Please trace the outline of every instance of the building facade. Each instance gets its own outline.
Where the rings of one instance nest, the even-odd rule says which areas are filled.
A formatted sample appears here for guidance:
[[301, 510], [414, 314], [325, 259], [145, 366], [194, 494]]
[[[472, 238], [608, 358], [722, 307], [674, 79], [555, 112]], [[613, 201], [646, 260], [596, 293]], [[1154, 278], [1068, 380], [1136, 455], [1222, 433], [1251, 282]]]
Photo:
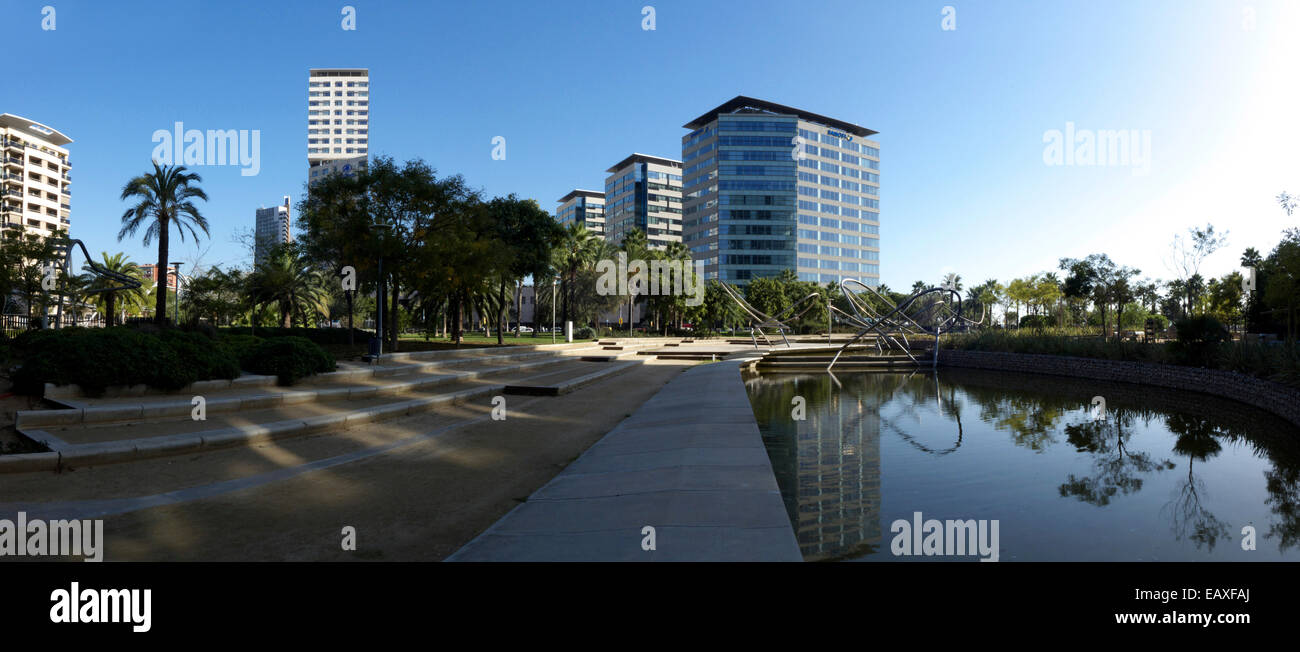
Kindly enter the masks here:
[[763, 100], [738, 96], [683, 126], [691, 132], [682, 138], [683, 192], [682, 237], [695, 260], [704, 261], [705, 278], [741, 284], [755, 278], [778, 276], [783, 270], [795, 270], [800, 280], [829, 283], [851, 278], [873, 286], [879, 284], [879, 144], [866, 138], [878, 132], [854, 124]]
[[71, 139], [54, 129], [28, 119], [6, 113], [0, 115], [0, 220], [5, 228], [20, 226], [27, 232], [49, 237], [57, 230], [70, 231], [70, 168], [69, 153], [65, 146], [71, 143]]
[[558, 200], [559, 204], [555, 212], [555, 216], [560, 225], [567, 228], [569, 224], [575, 223], [583, 226], [595, 235], [604, 238], [606, 231], [604, 204], [605, 196], [603, 192], [588, 190], [574, 189]]
[[[156, 284], [159, 283], [160, 275], [156, 264], [148, 263], [137, 265], [143, 276]], [[177, 286], [178, 277], [176, 267], [169, 265], [167, 268], [167, 273], [166, 286], [168, 290], [175, 291]], [[148, 306], [151, 310], [153, 306], [151, 301]]]
[[604, 198], [606, 239], [618, 246], [632, 229], [638, 229], [645, 233], [650, 248], [663, 249], [671, 242], [682, 242], [682, 162], [677, 160], [635, 153], [607, 169]]
[[290, 227], [290, 196], [284, 196], [282, 205], [257, 209], [256, 216], [254, 264], [259, 267], [272, 247], [292, 241]]
[[365, 167], [368, 156], [370, 82], [368, 69], [338, 68], [324, 68], [309, 70], [308, 105], [308, 139], [309, 185], [325, 175], [336, 172], [351, 173]]

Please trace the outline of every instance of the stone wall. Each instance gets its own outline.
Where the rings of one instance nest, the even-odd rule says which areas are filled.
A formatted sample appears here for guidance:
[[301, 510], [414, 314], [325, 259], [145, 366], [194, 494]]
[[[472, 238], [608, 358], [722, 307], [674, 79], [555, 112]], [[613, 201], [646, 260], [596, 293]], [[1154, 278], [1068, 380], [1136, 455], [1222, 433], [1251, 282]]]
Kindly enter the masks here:
[[1280, 384], [1235, 372], [1171, 365], [1046, 355], [975, 351], [941, 350], [939, 362], [948, 366], [1043, 374], [1148, 385], [1214, 395], [1238, 401], [1276, 414], [1293, 425], [1300, 426], [1300, 391]]

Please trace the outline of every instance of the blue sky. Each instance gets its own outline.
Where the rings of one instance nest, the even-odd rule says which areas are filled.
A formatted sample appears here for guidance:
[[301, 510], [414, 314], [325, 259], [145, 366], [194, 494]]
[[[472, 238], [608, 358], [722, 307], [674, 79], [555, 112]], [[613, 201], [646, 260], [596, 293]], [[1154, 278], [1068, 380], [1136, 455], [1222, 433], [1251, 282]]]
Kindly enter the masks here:
[[[740, 93], [851, 121], [881, 132], [881, 277], [896, 289], [955, 270], [969, 282], [1054, 270], [1058, 257], [1103, 252], [1155, 279], [1173, 276], [1164, 263], [1173, 234], [1207, 221], [1230, 231], [1230, 246], [1203, 267], [1216, 275], [1232, 270], [1245, 246], [1271, 249], [1283, 228], [1297, 226], [1272, 199], [1283, 190], [1300, 193], [1300, 78], [1300, 3], [1285, 0], [1010, 2], [981, 1], [833, 2], [711, 1], [399, 2], [395, 0], [99, 2], [0, 0], [12, 62], [0, 109], [47, 124], [73, 137], [72, 233], [94, 250], [125, 251], [140, 262], [155, 258], [136, 238], [117, 242], [122, 184], [149, 167], [153, 132], [181, 120], [187, 128], [260, 130], [261, 173], [245, 178], [236, 167], [198, 167], [211, 200], [203, 207], [213, 233], [199, 248], [177, 244], [171, 258], [202, 266], [247, 264], [247, 254], [231, 237], [252, 226], [254, 210], [301, 194], [306, 171], [306, 80], [309, 67], [371, 68], [371, 153], [426, 160], [443, 174], [460, 173], [487, 193], [537, 198], [548, 211], [569, 188], [602, 188], [605, 168], [634, 151], [679, 158], [683, 123]], [[1150, 132], [1150, 169], [1137, 175], [1133, 166], [1051, 166], [1044, 163], [1044, 133], [1077, 129]], [[357, 31], [341, 30], [341, 7], [356, 7]], [[494, 136], [506, 136], [507, 160], [490, 158]], [[56, 30], [41, 30], [42, 6], [56, 8]], [[655, 7], [656, 30], [642, 30], [642, 6]], [[956, 30], [942, 30], [944, 6], [955, 7]]]

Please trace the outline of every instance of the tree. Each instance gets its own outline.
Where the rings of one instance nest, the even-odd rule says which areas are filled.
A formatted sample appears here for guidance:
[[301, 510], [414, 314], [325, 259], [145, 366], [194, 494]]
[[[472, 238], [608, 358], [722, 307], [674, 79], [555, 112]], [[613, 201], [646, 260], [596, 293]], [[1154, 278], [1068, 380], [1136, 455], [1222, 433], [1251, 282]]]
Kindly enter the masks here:
[[532, 199], [522, 200], [512, 194], [505, 198], [497, 197], [488, 203], [487, 210], [498, 246], [494, 248], [498, 286], [496, 306], [497, 336], [498, 345], [503, 344], [503, 333], [505, 329], [505, 313], [509, 303], [506, 299], [506, 286], [527, 276], [537, 277], [545, 274], [549, 267], [551, 252], [562, 236], [562, 230], [555, 220]]
[[320, 271], [312, 267], [299, 248], [293, 242], [276, 246], [250, 276], [247, 285], [247, 290], [255, 309], [260, 305], [273, 305], [279, 308], [281, 327], [290, 328], [295, 315], [300, 317], [306, 326], [310, 323], [309, 315], [328, 314], [328, 292], [324, 287], [324, 281]]
[[[96, 276], [87, 289], [92, 302], [105, 318], [105, 325], [111, 327], [117, 323], [118, 309], [126, 310], [132, 308], [138, 310], [143, 309], [152, 290], [152, 280], [146, 278], [141, 269], [122, 252], [111, 255], [101, 251], [102, 261], [99, 265], [109, 271], [133, 277], [142, 284], [136, 288], [110, 290], [106, 288], [120, 287], [120, 282]], [[88, 264], [82, 268], [86, 271], [92, 271]]]
[[[147, 247], [155, 237], [158, 241], [158, 268], [160, 277], [165, 280], [169, 262], [168, 253], [170, 230], [174, 225], [184, 242], [186, 230], [197, 241], [196, 225], [206, 236], [208, 232], [207, 220], [200, 213], [193, 200], [198, 199], [207, 201], [207, 195], [197, 184], [202, 180], [198, 174], [189, 172], [184, 166], [161, 166], [155, 161], [153, 172], [131, 178], [123, 188], [119, 199], [136, 201], [135, 205], [124, 212], [121, 219], [122, 227], [117, 236], [120, 242], [127, 235], [134, 236], [141, 226], [147, 224], [142, 243]], [[160, 325], [166, 323], [166, 292], [156, 292], [155, 322]]]
[[[1180, 234], [1176, 234], [1172, 243], [1168, 265], [1182, 280], [1187, 281], [1198, 275], [1200, 266], [1206, 258], [1227, 244], [1227, 231], [1216, 233], [1213, 225], [1208, 223], [1204, 229], [1194, 227], [1188, 229], [1189, 236], [1185, 238]], [[1187, 285], [1189, 311], [1193, 309], [1194, 299], [1191, 287]]]

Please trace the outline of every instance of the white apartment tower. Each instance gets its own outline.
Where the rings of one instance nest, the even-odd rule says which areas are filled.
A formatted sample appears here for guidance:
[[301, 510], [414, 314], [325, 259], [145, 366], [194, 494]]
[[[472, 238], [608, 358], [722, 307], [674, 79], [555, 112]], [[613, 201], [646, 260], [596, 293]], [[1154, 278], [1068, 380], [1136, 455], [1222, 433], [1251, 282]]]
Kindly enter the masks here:
[[0, 221], [4, 227], [21, 226], [28, 232], [47, 237], [59, 229], [70, 230], [70, 164], [66, 147], [73, 140], [54, 129], [28, 119], [6, 113], [0, 115]]
[[369, 102], [369, 71], [363, 68], [322, 68], [309, 70], [308, 107], [308, 137], [309, 185], [325, 175], [333, 173], [351, 174], [365, 167], [368, 158]]

